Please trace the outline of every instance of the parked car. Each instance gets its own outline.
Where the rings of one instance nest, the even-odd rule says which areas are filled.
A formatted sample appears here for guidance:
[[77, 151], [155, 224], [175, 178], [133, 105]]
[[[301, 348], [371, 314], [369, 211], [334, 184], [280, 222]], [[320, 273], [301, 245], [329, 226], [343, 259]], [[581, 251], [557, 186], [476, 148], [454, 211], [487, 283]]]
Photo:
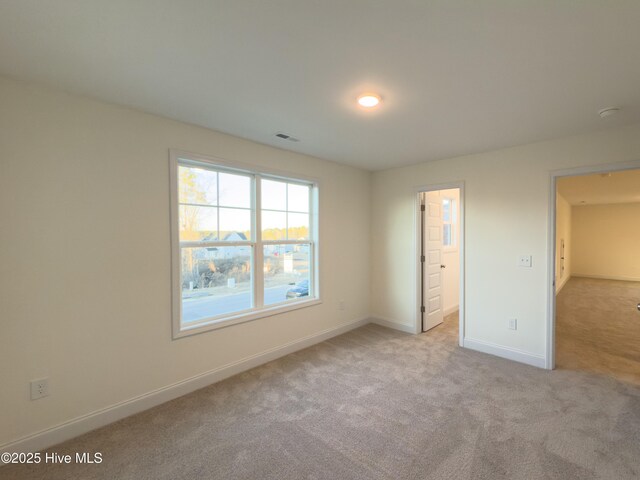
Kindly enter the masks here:
[[289, 289], [286, 293], [286, 298], [288, 299], [297, 298], [309, 295], [309, 282], [310, 281], [306, 280], [301, 281], [295, 286]]

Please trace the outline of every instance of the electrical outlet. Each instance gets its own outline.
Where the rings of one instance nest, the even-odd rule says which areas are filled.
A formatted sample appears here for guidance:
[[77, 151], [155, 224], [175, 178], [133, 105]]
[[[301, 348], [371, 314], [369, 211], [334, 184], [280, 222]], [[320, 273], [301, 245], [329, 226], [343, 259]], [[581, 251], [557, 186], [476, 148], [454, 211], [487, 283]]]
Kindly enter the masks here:
[[517, 319], [513, 318], [508, 320], [508, 328], [511, 330], [517, 330]]
[[532, 265], [532, 256], [530, 255], [520, 255], [518, 258], [518, 266], [521, 267], [526, 267], [530, 268]]
[[44, 378], [42, 379], [34, 380], [30, 382], [31, 392], [31, 400], [35, 400], [49, 395], [49, 387], [48, 378]]
[[338, 309], [342, 311], [345, 310], [346, 306], [345, 305], [345, 301], [343, 300], [339, 300], [338, 305]]

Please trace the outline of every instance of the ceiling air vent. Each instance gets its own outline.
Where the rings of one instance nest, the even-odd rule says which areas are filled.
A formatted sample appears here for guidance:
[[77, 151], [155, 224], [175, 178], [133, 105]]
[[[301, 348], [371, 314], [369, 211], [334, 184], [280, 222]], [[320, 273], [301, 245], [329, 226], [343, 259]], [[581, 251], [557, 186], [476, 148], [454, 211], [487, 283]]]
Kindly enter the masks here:
[[285, 133], [279, 132], [280, 133], [276, 133], [275, 136], [281, 139], [282, 139], [294, 142], [299, 142], [300, 140]]

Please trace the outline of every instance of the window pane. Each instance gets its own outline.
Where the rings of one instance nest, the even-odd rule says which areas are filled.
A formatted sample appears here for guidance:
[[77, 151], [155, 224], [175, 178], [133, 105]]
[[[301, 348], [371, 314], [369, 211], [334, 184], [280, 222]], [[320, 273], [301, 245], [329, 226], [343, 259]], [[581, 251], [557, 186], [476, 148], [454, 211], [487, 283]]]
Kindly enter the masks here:
[[261, 182], [261, 203], [263, 209], [278, 210], [284, 211], [287, 207], [286, 203], [287, 187], [287, 183], [263, 179]]
[[451, 222], [452, 221], [451, 214], [451, 200], [449, 199], [443, 199], [443, 213], [442, 215], [443, 221], [447, 222]]
[[220, 172], [219, 175], [219, 206], [251, 208], [251, 181], [250, 177]]
[[220, 208], [219, 211], [219, 241], [245, 241], [251, 239], [251, 210], [238, 209]]
[[287, 209], [288, 211], [303, 212], [309, 212], [309, 199], [310, 187], [304, 185], [288, 184], [288, 204]]
[[281, 212], [263, 211], [261, 219], [262, 223], [262, 240], [279, 240], [286, 239], [286, 212]]
[[218, 231], [217, 230], [217, 207], [198, 207], [187, 205], [182, 205], [179, 207], [180, 237], [180, 241], [212, 241], [217, 240]]
[[214, 248], [185, 248], [181, 250], [182, 324], [188, 323], [220, 315], [249, 309], [253, 306], [251, 284], [251, 247], [218, 247]]
[[217, 205], [217, 172], [195, 167], [179, 166], [179, 203], [204, 204], [213, 206]]
[[288, 240], [305, 240], [309, 239], [309, 215], [302, 213], [288, 213]]
[[452, 225], [450, 224], [444, 224], [443, 227], [443, 245], [446, 246], [452, 246], [453, 244], [452, 231]]
[[268, 245], [264, 247], [264, 304], [268, 305], [310, 297], [310, 244], [296, 244], [294, 245]]

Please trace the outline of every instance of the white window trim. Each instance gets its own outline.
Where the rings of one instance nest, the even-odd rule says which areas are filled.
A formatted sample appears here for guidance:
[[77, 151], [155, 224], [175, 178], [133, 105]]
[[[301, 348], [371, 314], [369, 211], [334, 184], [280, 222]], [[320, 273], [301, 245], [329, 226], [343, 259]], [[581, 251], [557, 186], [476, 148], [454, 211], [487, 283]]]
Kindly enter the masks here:
[[[320, 256], [319, 215], [319, 180], [295, 173], [279, 171], [258, 166], [227, 161], [213, 157], [172, 149], [169, 152], [170, 175], [171, 262], [172, 310], [172, 328], [173, 340], [201, 333], [321, 304], [319, 273]], [[256, 212], [252, 219], [252, 227], [255, 239], [247, 242], [232, 242], [241, 244], [256, 245], [253, 262], [257, 269], [261, 265], [263, 253], [257, 245], [278, 244], [299, 244], [304, 242], [287, 240], [259, 241], [261, 216], [258, 209], [260, 205], [260, 178], [266, 177], [293, 183], [297, 182], [312, 186], [310, 196], [310, 236], [312, 271], [310, 291], [315, 295], [304, 300], [266, 306], [205, 319], [190, 326], [183, 327], [181, 323], [181, 288], [179, 220], [178, 169], [179, 163], [213, 167], [217, 169], [234, 173], [252, 175], [254, 184], [252, 190], [253, 195], [251, 209]], [[263, 288], [263, 275], [252, 275], [252, 285], [256, 304], [262, 304]], [[228, 241], [224, 245], [232, 245]]]

